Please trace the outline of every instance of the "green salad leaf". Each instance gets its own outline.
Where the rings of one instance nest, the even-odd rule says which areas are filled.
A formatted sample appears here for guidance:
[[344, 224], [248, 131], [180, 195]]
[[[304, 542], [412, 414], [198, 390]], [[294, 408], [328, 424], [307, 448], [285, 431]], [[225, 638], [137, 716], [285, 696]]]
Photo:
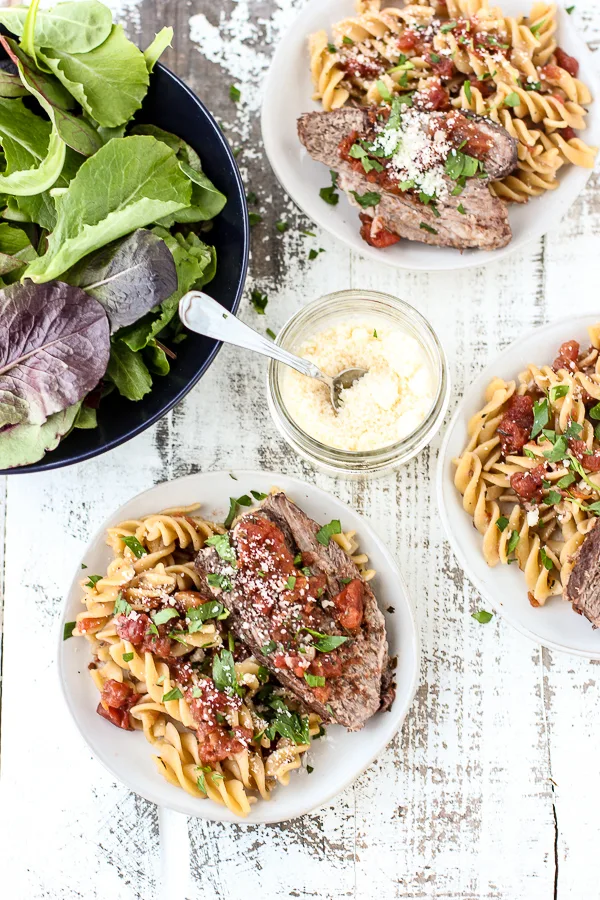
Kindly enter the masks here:
[[81, 404], [77, 403], [63, 411], [50, 415], [43, 424], [34, 424], [24, 423], [3, 430], [1, 434], [0, 447], [0, 468], [9, 468], [33, 463], [39, 461], [47, 452], [55, 449], [61, 440], [71, 429], [79, 412]]
[[162, 54], [171, 44], [173, 37], [173, 27], [164, 27], [155, 37], [143, 54], [148, 72], [152, 73], [155, 65]]
[[[33, 40], [36, 47], [49, 47], [75, 53], [85, 53], [91, 51], [105, 41], [112, 29], [112, 15], [110, 9], [96, 0], [87, 0], [87, 2], [66, 2], [57, 4], [54, 8], [38, 10], [33, 33]], [[4, 25], [9, 31], [21, 37], [23, 34], [28, 8], [24, 7], [0, 9], [0, 24]]]
[[65, 145], [57, 131], [46, 122], [28, 110], [21, 99], [8, 100], [0, 97], [0, 141], [3, 147], [7, 164], [5, 172], [0, 175], [0, 192], [17, 196], [37, 194], [46, 190], [54, 185], [62, 170], [65, 159]]
[[117, 388], [120, 394], [130, 400], [135, 401], [142, 399], [151, 390], [152, 384], [151, 376], [140, 354], [133, 351], [121, 341], [112, 341], [110, 356], [107, 369], [107, 374]]
[[37, 254], [31, 243], [27, 234], [23, 229], [14, 227], [7, 223], [0, 223], [0, 276], [4, 276], [23, 267], [29, 262], [36, 258]]
[[103, 43], [87, 53], [70, 52], [53, 47], [38, 52], [39, 58], [53, 73], [87, 113], [102, 126], [113, 127], [125, 123], [140, 108], [149, 84], [149, 74], [143, 53], [126, 38], [122, 25], [113, 25], [110, 35]]
[[81, 259], [84, 255], [157, 219], [162, 214], [188, 206], [191, 190], [189, 180], [181, 173], [174, 153], [167, 146], [151, 137], [131, 136], [111, 141], [83, 163], [64, 194], [55, 198], [57, 217], [56, 227], [49, 238], [47, 252], [27, 268], [26, 276], [39, 283], [56, 278]]

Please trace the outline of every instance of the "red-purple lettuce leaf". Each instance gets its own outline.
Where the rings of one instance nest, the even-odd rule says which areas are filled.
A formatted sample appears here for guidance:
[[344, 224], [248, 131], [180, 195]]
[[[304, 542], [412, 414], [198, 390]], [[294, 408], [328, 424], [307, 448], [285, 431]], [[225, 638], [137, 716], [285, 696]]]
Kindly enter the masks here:
[[78, 402], [97, 385], [107, 368], [110, 344], [108, 319], [100, 303], [81, 289], [59, 282], [49, 282], [39, 286], [28, 281], [7, 287], [0, 291], [0, 427], [27, 423], [40, 425], [50, 416]]
[[80, 287], [100, 302], [108, 314], [112, 332], [137, 321], [151, 309], [160, 304], [177, 290], [178, 280], [174, 258], [166, 243], [157, 235], [145, 229], [139, 229], [130, 235], [114, 242], [87, 256], [63, 277], [69, 283]]

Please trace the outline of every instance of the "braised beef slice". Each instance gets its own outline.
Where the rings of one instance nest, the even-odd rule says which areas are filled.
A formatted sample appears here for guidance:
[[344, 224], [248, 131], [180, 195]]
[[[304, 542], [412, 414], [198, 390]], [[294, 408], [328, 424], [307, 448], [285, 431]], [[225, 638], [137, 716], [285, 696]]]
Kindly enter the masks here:
[[[243, 593], [235, 588], [221, 598], [230, 612], [229, 626], [237, 634], [259, 662], [270, 670], [283, 686], [302, 702], [304, 707], [319, 714], [325, 722], [335, 722], [357, 731], [382, 706], [382, 687], [384, 691], [384, 708], [388, 708], [393, 700], [394, 691], [389, 663], [384, 620], [372, 591], [364, 584], [364, 619], [358, 631], [347, 634], [350, 639], [335, 652], [343, 667], [343, 676], [327, 679], [330, 694], [326, 702], [321, 702], [303, 678], [298, 677], [292, 670], [275, 666], [273, 654], [261, 652], [264, 645], [272, 639], [270, 617], [259, 611]], [[259, 509], [248, 513], [239, 520], [229, 537], [235, 550], [236, 537], [246, 520], [253, 522], [262, 516], [277, 525], [283, 534], [289, 550], [294, 556], [300, 551], [305, 566], [309, 566], [314, 575], [323, 575], [327, 583], [322, 599], [337, 596], [345, 586], [343, 580], [360, 578], [357, 568], [332, 539], [326, 548], [315, 539], [320, 527], [281, 493], [267, 497]], [[204, 548], [197, 556], [196, 567], [207, 587], [206, 575], [223, 570], [223, 563], [213, 548]], [[328, 608], [315, 604], [315, 614], [321, 624], [317, 630], [327, 634], [345, 633]], [[317, 652], [317, 659], [325, 655]]]
[[600, 529], [597, 524], [586, 537], [579, 551], [576, 563], [572, 571], [563, 595], [572, 605], [575, 611], [584, 615], [592, 624], [594, 628], [600, 627]]
[[[304, 114], [298, 121], [299, 138], [312, 157], [338, 173], [338, 186], [346, 193], [351, 204], [361, 208], [351, 192], [361, 195], [376, 190], [382, 196], [374, 211], [378, 226], [401, 237], [438, 246], [447, 246], [462, 249], [474, 248], [490, 250], [505, 246], [510, 242], [512, 235], [505, 204], [491, 193], [486, 179], [468, 178], [460, 196], [451, 196], [456, 183], [448, 179], [449, 195], [443, 200], [436, 201], [438, 215], [409, 191], [400, 194], [388, 192], [373, 184], [369, 178], [340, 157], [339, 150], [340, 142], [353, 132], [364, 135], [370, 127], [369, 112], [363, 109], [346, 108], [329, 112]], [[514, 169], [516, 143], [504, 129], [485, 119], [477, 118], [476, 125], [493, 139], [493, 147], [483, 157], [489, 176], [497, 178]], [[445, 114], [433, 113], [431, 117]]]

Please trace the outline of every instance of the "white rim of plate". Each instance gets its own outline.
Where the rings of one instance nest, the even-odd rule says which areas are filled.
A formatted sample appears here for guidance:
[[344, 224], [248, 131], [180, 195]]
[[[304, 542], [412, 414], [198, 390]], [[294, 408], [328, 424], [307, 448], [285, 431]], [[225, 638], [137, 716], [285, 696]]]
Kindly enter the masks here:
[[[89, 743], [67, 695], [65, 678], [63, 670], [63, 631], [68, 600], [64, 604], [57, 630], [58, 653], [55, 671], [59, 681], [61, 696], [74, 724], [82, 739], [96, 760], [120, 783], [134, 793], [159, 806], [209, 821], [224, 822], [231, 824], [252, 826], [290, 821], [321, 808], [355, 782], [387, 747], [402, 727], [416, 695], [420, 678], [421, 644], [413, 603], [395, 556], [374, 529], [370, 522], [344, 502], [335, 497], [335, 501], [360, 518], [365, 531], [378, 545], [386, 560], [390, 572], [400, 583], [406, 608], [412, 627], [410, 641], [414, 655], [414, 663], [411, 682], [402, 705], [393, 718], [391, 727], [386, 728], [377, 749], [354, 774], [333, 790], [326, 792], [318, 802], [292, 816], [275, 815], [263, 818], [258, 822], [251, 822], [252, 811], [247, 818], [224, 819], [218, 814], [222, 807], [210, 801], [202, 801], [199, 813], [190, 813], [189, 808], [175, 801], [167, 806], [157, 802], [155, 798], [129, 785], [105, 755]], [[100, 541], [108, 527], [118, 521], [122, 510], [164, 485], [192, 481], [199, 476], [256, 477], [272, 476], [274, 485], [282, 478], [304, 490], [308, 488], [327, 499], [331, 499], [333, 495], [323, 489], [294, 477], [266, 471], [232, 469], [196, 473], [156, 484], [128, 499], [104, 521], [87, 543], [83, 554], [80, 558], [68, 591], [68, 598], [77, 580], [77, 576], [88, 549]]]
[[[581, 317], [564, 317], [533, 329], [507, 346], [499, 355], [478, 374], [467, 391], [463, 396], [446, 429], [438, 458], [436, 476], [436, 488], [438, 507], [447, 539], [465, 575], [487, 603], [494, 609], [495, 614], [507, 621], [518, 632], [540, 646], [563, 653], [587, 659], [600, 659], [600, 646], [597, 653], [575, 649], [541, 637], [524, 626], [503, 608], [497, 604], [478, 577], [473, 573], [465, 553], [451, 528], [444, 498], [445, 473], [451, 460], [447, 458], [448, 446], [455, 430], [461, 420], [466, 419], [465, 410], [474, 395], [482, 396], [482, 389], [498, 374], [499, 362], [508, 354], [535, 335], [540, 336], [564, 325], [567, 333], [580, 329], [582, 320], [598, 319], [589, 313]], [[465, 441], [467, 436], [465, 420]], [[469, 515], [463, 511], [465, 516]]]
[[[448, 261], [448, 265], [432, 266], [428, 260], [406, 262], [401, 255], [392, 257], [372, 248], [364, 242], [364, 248], [350, 244], [336, 220], [326, 223], [315, 218], [305, 205], [301, 196], [291, 188], [282, 174], [268, 124], [269, 111], [267, 105], [270, 94], [279, 90], [279, 82], [274, 78], [281, 61], [289, 52], [288, 42], [300, 31], [307, 41], [314, 13], [322, 10], [328, 0], [309, 0], [282, 38], [270, 64], [264, 83], [264, 97], [261, 110], [261, 134], [267, 158], [281, 186], [306, 216], [354, 252], [366, 257], [401, 270], [430, 272], [457, 271], [484, 266], [501, 260], [544, 236], [561, 221], [583, 191], [595, 170], [578, 169], [583, 173], [588, 172], [579, 189], [568, 204], [563, 202], [556, 218], [544, 217], [548, 224], [539, 231], [531, 231], [516, 242], [513, 238], [507, 246], [493, 251], [455, 251], [457, 255]], [[576, 49], [579, 61], [584, 56], [589, 69], [585, 77], [595, 102], [600, 104], [600, 80], [595, 71], [594, 55], [575, 27], [569, 15], [562, 6], [557, 6], [557, 19], [560, 29], [567, 33], [569, 44]], [[425, 245], [432, 250], [446, 250], [452, 248], [437, 248], [432, 245]], [[306, 99], [307, 106], [312, 102], [309, 94]], [[600, 121], [595, 128], [600, 134]], [[527, 5], [528, 0], [523, 0], [523, 6]], [[350, 8], [347, 16], [353, 16]], [[534, 0], [529, 0], [530, 7]]]

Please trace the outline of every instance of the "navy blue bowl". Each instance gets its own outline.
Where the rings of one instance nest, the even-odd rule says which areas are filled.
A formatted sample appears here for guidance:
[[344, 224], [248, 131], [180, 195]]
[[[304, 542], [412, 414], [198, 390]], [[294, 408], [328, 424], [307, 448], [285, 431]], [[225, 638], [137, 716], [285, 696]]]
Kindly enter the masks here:
[[[141, 110], [136, 116], [136, 122], [155, 125], [180, 137], [192, 146], [200, 156], [205, 173], [227, 198], [226, 206], [213, 222], [213, 227], [206, 238], [217, 250], [217, 273], [205, 290], [233, 313], [238, 310], [246, 277], [249, 252], [249, 225], [244, 186], [234, 157], [216, 121], [203, 104], [183, 82], [168, 69], [158, 63], [151, 77], [149, 90]], [[98, 413], [98, 427], [91, 430], [75, 430], [65, 437], [54, 451], [50, 451], [37, 463], [0, 471], [2, 475], [44, 471], [64, 467], [90, 458], [116, 447], [151, 426], [177, 404], [196, 384], [214, 360], [221, 346], [220, 342], [189, 332], [186, 340], [177, 345], [177, 356], [167, 376], [154, 376], [152, 392], [138, 402], [129, 401], [114, 392], [102, 400]]]

